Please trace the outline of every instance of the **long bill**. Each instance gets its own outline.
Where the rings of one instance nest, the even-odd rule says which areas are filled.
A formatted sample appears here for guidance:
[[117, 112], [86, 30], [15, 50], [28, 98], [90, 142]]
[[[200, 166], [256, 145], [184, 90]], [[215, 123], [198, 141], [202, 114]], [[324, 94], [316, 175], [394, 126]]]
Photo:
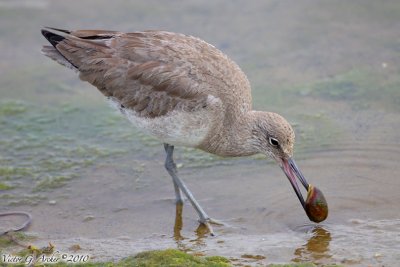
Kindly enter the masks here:
[[305, 178], [298, 167], [295, 162], [292, 158], [287, 158], [289, 159], [281, 159], [281, 167], [284, 172], [289, 180], [294, 190], [304, 209], [305, 209], [305, 202], [298, 185], [296, 180], [296, 176], [304, 187], [305, 187], [307, 191], [309, 187], [309, 185]]

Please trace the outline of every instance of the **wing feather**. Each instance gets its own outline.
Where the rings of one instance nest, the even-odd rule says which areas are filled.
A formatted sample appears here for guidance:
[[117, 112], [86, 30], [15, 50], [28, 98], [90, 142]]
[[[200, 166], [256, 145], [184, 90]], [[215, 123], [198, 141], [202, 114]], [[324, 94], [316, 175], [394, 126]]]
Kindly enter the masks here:
[[[79, 71], [81, 79], [94, 85], [106, 96], [117, 100], [123, 107], [136, 111], [138, 116], [153, 117], [162, 116], [177, 109], [189, 111], [208, 107], [207, 99], [209, 95], [219, 98], [227, 98], [223, 102], [230, 105], [229, 97], [235, 97], [235, 90], [244, 90], [243, 102], [231, 108], [232, 111], [249, 109], [251, 105], [250, 87], [246, 77], [236, 65], [217, 49], [199, 39], [180, 34], [157, 31], [149, 31], [129, 33], [124, 33], [113, 31], [89, 30], [71, 31], [61, 30], [63, 38], [53, 38], [58, 43], [52, 44], [59, 53]], [[232, 94], [226, 94], [223, 90], [233, 90]], [[48, 55], [55, 53], [49, 50]]]

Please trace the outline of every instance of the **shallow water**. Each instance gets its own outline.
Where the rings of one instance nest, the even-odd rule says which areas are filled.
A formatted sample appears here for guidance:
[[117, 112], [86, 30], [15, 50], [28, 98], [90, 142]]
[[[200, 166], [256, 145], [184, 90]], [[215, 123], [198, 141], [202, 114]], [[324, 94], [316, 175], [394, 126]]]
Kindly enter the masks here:
[[[107, 1], [22, 1], [0, 1], [0, 151], [0, 211], [23, 210], [32, 212], [34, 220], [29, 232], [38, 236], [38, 244], [54, 243], [59, 250], [71, 252], [71, 245], [78, 244], [83, 248], [79, 253], [88, 253], [98, 260], [114, 260], [143, 250], [176, 247], [199, 254], [228, 256], [235, 263], [255, 264], [310, 261], [318, 264], [335, 263], [356, 266], [392, 266], [399, 262], [400, 240], [400, 181], [397, 176], [400, 170], [400, 108], [399, 44], [398, 36], [400, 5], [397, 0], [378, 4], [373, 1], [356, 1], [349, 3], [338, 1], [260, 1], [245, 2], [215, 1], [211, 5], [189, 0], [179, 4], [179, 8], [156, 1], [135, 2], [117, 1], [111, 6]], [[196, 214], [187, 202], [183, 208], [182, 223], [176, 219], [173, 188], [170, 178], [163, 168], [164, 152], [161, 144], [143, 135], [107, 106], [95, 89], [78, 81], [77, 76], [39, 54], [40, 48], [45, 42], [38, 31], [42, 25], [71, 28], [106, 28], [130, 31], [153, 28], [165, 29], [199, 36], [222, 49], [239, 63], [252, 82], [255, 108], [282, 113], [296, 129], [295, 159], [310, 183], [319, 187], [324, 193], [329, 205], [329, 218], [320, 225], [310, 223], [283, 173], [272, 161], [259, 156], [239, 159], [222, 159], [189, 149], [178, 148], [175, 153], [182, 177], [204, 208], [211, 216], [224, 222], [226, 226], [215, 226], [217, 237], [210, 237], [198, 226]], [[10, 221], [0, 217], [0, 228], [9, 227]]]

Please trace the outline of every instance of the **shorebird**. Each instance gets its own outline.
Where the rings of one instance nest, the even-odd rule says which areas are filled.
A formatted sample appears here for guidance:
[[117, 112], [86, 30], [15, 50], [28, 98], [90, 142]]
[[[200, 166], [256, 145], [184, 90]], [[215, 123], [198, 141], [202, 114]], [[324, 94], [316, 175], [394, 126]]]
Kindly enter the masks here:
[[251, 87], [246, 76], [236, 63], [215, 47], [198, 38], [178, 33], [152, 30], [128, 33], [102, 30], [82, 30], [72, 31], [53, 28], [44, 28], [41, 32], [51, 45], [42, 47], [43, 54], [63, 65], [78, 72], [80, 79], [93, 85], [124, 115], [137, 127], [164, 143], [166, 155], [165, 167], [173, 181], [176, 203], [183, 204], [183, 193], [189, 201], [198, 214], [200, 223], [205, 224], [213, 235], [211, 223], [215, 223], [199, 204], [185, 184], [178, 176], [176, 165], [173, 158], [174, 146], [178, 145], [197, 148], [209, 153], [226, 157], [248, 156], [259, 153], [265, 154], [275, 160], [285, 173], [302, 205], [305, 209], [305, 202], [296, 181], [296, 176], [307, 190], [309, 185], [292, 158], [295, 139], [294, 131], [286, 119], [276, 113], [252, 110]]

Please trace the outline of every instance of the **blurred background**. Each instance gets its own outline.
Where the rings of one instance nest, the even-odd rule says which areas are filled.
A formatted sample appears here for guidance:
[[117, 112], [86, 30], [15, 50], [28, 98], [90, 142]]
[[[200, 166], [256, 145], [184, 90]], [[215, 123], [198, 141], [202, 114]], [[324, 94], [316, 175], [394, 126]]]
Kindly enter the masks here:
[[[399, 262], [400, 238], [400, 182], [398, 178], [400, 154], [400, 2], [396, 0], [365, 0], [343, 1], [339, 0], [191, 1], [126, 1], [84, 0], [76, 1], [46, 0], [0, 0], [0, 211], [23, 210], [31, 212], [35, 218], [29, 231], [45, 244], [51, 241], [62, 251], [77, 243], [99, 260], [117, 259], [144, 250], [172, 247], [200, 254], [226, 256], [236, 263], [255, 264], [296, 261], [311, 261], [318, 264], [335, 263], [354, 265], [394, 265]], [[236, 159], [221, 159], [193, 149], [179, 148], [175, 153], [182, 177], [209, 215], [226, 222], [228, 226], [216, 227], [217, 238], [212, 239], [197, 229], [197, 216], [188, 204], [184, 208], [182, 230], [176, 229], [173, 186], [163, 166], [164, 150], [160, 143], [140, 133], [124, 118], [111, 109], [97, 89], [79, 80], [76, 74], [40, 54], [41, 46], [47, 42], [39, 32], [43, 26], [70, 29], [104, 29], [130, 32], [151, 29], [167, 30], [200, 37], [220, 49], [239, 64], [252, 84], [254, 109], [278, 112], [292, 123], [296, 132], [295, 158], [309, 182], [317, 186], [325, 193], [330, 209], [329, 219], [320, 225], [310, 224], [284, 175], [275, 163], [260, 156]], [[263, 257], [243, 257], [256, 254]]]

